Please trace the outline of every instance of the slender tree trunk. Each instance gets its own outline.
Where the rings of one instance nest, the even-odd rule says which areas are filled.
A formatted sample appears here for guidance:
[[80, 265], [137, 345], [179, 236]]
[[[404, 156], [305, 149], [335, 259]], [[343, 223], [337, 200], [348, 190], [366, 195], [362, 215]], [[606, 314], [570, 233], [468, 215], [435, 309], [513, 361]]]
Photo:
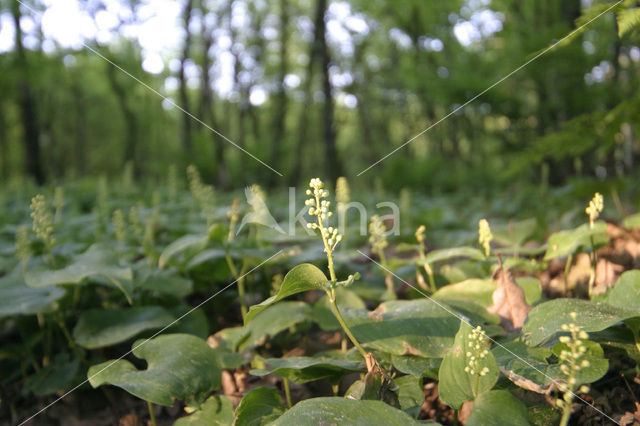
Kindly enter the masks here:
[[[211, 63], [209, 55], [209, 51], [214, 42], [212, 34], [213, 29], [208, 26], [206, 22], [206, 17], [209, 12], [204, 3], [201, 5], [202, 15], [201, 31], [202, 45], [202, 81], [200, 107], [200, 114], [203, 120], [211, 125], [212, 128], [218, 130], [218, 121], [215, 113], [214, 102], [214, 97], [209, 72], [211, 68]], [[216, 182], [219, 188], [227, 188], [229, 185], [229, 176], [225, 161], [225, 145], [227, 142], [223, 140], [213, 132], [207, 130], [210, 134], [211, 140], [214, 145], [214, 149], [216, 169]]]
[[333, 183], [342, 173], [342, 167], [339, 160], [336, 148], [336, 135], [334, 125], [334, 106], [329, 71], [331, 61], [326, 39], [326, 32], [325, 17], [327, 6], [327, 0], [318, 0], [317, 5], [315, 23], [316, 28], [315, 34], [319, 42], [319, 53], [321, 58], [322, 68], [322, 85], [324, 96], [323, 121], [323, 130], [325, 153], [325, 168], [328, 176]]
[[182, 133], [183, 145], [186, 155], [189, 156], [192, 151], [191, 118], [188, 113], [190, 111], [185, 70], [187, 59], [188, 61], [191, 42], [191, 34], [189, 28], [189, 22], [191, 17], [193, 4], [192, 0], [186, 0], [185, 8], [183, 12], [183, 19], [184, 29], [186, 34], [182, 52], [181, 63], [179, 74], [179, 82], [180, 80], [179, 93], [181, 106], [185, 112], [182, 115], [183, 119], [182, 124]]
[[13, 2], [12, 12], [14, 21], [15, 31], [15, 39], [18, 63], [21, 75], [18, 83], [20, 100], [20, 107], [22, 118], [24, 133], [24, 140], [26, 167], [28, 174], [32, 176], [37, 184], [41, 185], [45, 183], [45, 176], [41, 158], [40, 133], [40, 128], [35, 100], [28, 76], [29, 74], [29, 67], [22, 39], [22, 31], [20, 25], [20, 21], [21, 15], [19, 2]]
[[130, 106], [127, 99], [127, 89], [117, 80], [117, 68], [109, 62], [107, 75], [111, 86], [114, 93], [125, 123], [125, 148], [123, 158], [123, 164], [127, 162], [131, 161], [133, 165], [134, 177], [140, 178], [140, 171], [138, 162], [136, 160], [136, 147], [138, 132], [138, 120], [135, 112]]
[[309, 61], [307, 65], [306, 73], [303, 90], [304, 98], [298, 121], [296, 146], [294, 148], [294, 154], [289, 183], [294, 186], [300, 182], [302, 169], [304, 164], [304, 157], [303, 155], [304, 149], [311, 135], [308, 131], [309, 117], [311, 110], [312, 95], [311, 90], [313, 86], [314, 67], [316, 60], [318, 51], [317, 46], [318, 43], [314, 39], [310, 48]]
[[[285, 78], [288, 72], [288, 61], [287, 57], [288, 51], [288, 42], [289, 38], [288, 31], [289, 16], [287, 0], [280, 0], [280, 47], [279, 51], [280, 57], [280, 61], [278, 73], [278, 85], [275, 100], [273, 123], [272, 155], [271, 153], [270, 163], [274, 168], [279, 169], [282, 150], [283, 139], [285, 138], [285, 131], [287, 107], [287, 95], [285, 83]], [[277, 176], [271, 173], [269, 182], [271, 186], [275, 186]]]

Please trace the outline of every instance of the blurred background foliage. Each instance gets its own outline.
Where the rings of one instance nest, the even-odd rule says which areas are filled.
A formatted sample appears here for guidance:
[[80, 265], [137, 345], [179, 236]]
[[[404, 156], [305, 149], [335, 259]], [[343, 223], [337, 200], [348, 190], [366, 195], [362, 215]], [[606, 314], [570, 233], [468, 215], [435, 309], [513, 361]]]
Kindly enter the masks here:
[[[9, 185], [20, 186], [27, 180], [41, 184], [88, 176], [112, 176], [129, 169], [138, 182], [163, 182], [170, 164], [182, 168], [194, 162], [206, 180], [224, 189], [259, 181], [266, 186], [287, 186], [317, 175], [333, 180], [340, 175], [353, 177], [583, 24], [595, 20], [353, 181], [357, 187], [381, 179], [388, 190], [411, 186], [422, 191], [445, 191], [457, 188], [492, 188], [517, 182], [558, 185], [578, 177], [601, 179], [634, 176], [640, 145], [638, 141], [640, 50], [638, 1], [624, 0], [598, 18], [617, 2], [598, 0], [451, 0], [447, 1], [317, 0], [0, 0], [0, 175]], [[282, 173], [283, 178], [238, 149], [211, 128]]]

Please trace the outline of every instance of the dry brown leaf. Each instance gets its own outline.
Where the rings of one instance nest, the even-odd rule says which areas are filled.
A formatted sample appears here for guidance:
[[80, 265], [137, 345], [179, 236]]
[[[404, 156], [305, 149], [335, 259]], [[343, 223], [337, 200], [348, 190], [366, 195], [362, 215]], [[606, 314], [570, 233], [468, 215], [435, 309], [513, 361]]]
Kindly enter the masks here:
[[126, 414], [119, 419], [118, 425], [121, 426], [141, 426], [144, 424], [141, 420], [137, 415], [133, 414]]
[[493, 278], [497, 285], [497, 289], [493, 293], [492, 298], [493, 304], [487, 308], [487, 311], [499, 315], [501, 319], [501, 324], [506, 331], [517, 331], [521, 329], [526, 319], [529, 312], [532, 308], [526, 301], [524, 292], [520, 286], [516, 283], [510, 271], [503, 268], [500, 259], [500, 265], [494, 273]]

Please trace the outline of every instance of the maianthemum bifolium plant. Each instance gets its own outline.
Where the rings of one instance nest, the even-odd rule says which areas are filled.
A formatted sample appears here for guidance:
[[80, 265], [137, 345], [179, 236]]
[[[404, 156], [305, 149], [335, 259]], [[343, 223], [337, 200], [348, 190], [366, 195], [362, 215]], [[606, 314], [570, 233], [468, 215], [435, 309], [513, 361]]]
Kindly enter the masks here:
[[343, 330], [360, 353], [366, 359], [367, 353], [353, 334], [345, 322], [339, 310], [336, 300], [336, 288], [341, 285], [350, 285], [359, 275], [350, 275], [346, 281], [338, 282], [333, 261], [333, 252], [343, 237], [336, 228], [328, 225], [328, 219], [332, 217], [333, 213], [330, 209], [331, 203], [326, 199], [329, 194], [328, 190], [324, 189], [324, 184], [318, 177], [310, 180], [310, 189], [306, 190], [306, 194], [312, 196], [304, 202], [309, 208], [308, 214], [316, 218], [316, 223], [308, 223], [307, 228], [319, 231], [327, 258], [330, 280], [324, 288], [329, 300], [334, 314]]

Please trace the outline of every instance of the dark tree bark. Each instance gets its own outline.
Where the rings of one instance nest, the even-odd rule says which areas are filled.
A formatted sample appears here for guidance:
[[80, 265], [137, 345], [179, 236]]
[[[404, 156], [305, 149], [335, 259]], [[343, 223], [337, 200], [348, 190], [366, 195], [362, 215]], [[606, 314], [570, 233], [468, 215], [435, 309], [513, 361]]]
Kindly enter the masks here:
[[127, 89], [118, 80], [117, 75], [118, 71], [116, 67], [110, 63], [108, 63], [107, 75], [112, 89], [114, 93], [125, 123], [125, 148], [123, 156], [123, 164], [130, 161], [132, 162], [134, 175], [136, 178], [140, 178], [140, 170], [139, 165], [136, 159], [136, 145], [138, 133], [138, 121], [136, 113], [129, 104], [127, 97]]
[[327, 45], [326, 34], [325, 16], [327, 7], [327, 0], [318, 0], [317, 5], [315, 21], [315, 36], [319, 41], [319, 54], [321, 59], [322, 69], [322, 85], [324, 96], [323, 121], [323, 130], [325, 154], [325, 166], [326, 172], [331, 182], [335, 182], [342, 173], [342, 167], [339, 160], [336, 148], [336, 135], [334, 125], [334, 105], [330, 80], [329, 70], [331, 63], [329, 50]]
[[334, 182], [342, 173], [342, 167], [339, 161], [335, 145], [334, 110], [331, 85], [329, 78], [330, 57], [326, 39], [325, 15], [327, 7], [327, 0], [318, 0], [316, 4], [316, 11], [314, 21], [314, 37], [310, 49], [309, 62], [307, 68], [304, 90], [305, 96], [298, 127], [298, 137], [293, 164], [290, 182], [294, 184], [299, 182], [303, 163], [303, 153], [305, 141], [308, 137], [308, 117], [311, 105], [314, 68], [316, 62], [320, 62], [322, 73], [322, 89], [325, 96], [322, 118], [323, 134], [323, 143], [325, 154], [325, 168], [328, 178]]
[[[208, 26], [205, 19], [209, 12], [204, 3], [201, 5], [202, 15], [201, 33], [202, 41], [202, 81], [200, 105], [200, 114], [203, 120], [209, 123], [211, 127], [217, 130], [218, 126], [218, 121], [215, 114], [214, 101], [214, 97], [209, 72], [211, 68], [211, 63], [209, 55], [209, 51], [214, 41], [212, 35], [213, 29]], [[229, 176], [225, 161], [225, 145], [227, 142], [223, 140], [213, 132], [207, 130], [210, 134], [214, 149], [216, 166], [217, 184], [220, 188], [228, 188], [229, 184]]]
[[12, 13], [14, 21], [15, 31], [15, 38], [18, 66], [21, 70], [18, 85], [20, 102], [20, 107], [24, 133], [24, 140], [26, 167], [27, 173], [33, 177], [37, 184], [41, 185], [45, 183], [45, 175], [41, 159], [40, 132], [40, 128], [35, 98], [28, 78], [29, 72], [29, 67], [22, 39], [22, 33], [20, 25], [21, 14], [19, 2], [13, 2]]
[[189, 23], [192, 13], [193, 4], [192, 0], [186, 0], [185, 7], [183, 13], [183, 19], [184, 29], [186, 34], [181, 57], [181, 64], [179, 72], [179, 82], [180, 80], [179, 92], [181, 107], [184, 111], [182, 115], [183, 119], [182, 126], [182, 135], [184, 151], [187, 156], [192, 153], [192, 140], [191, 129], [192, 127], [191, 118], [189, 114], [190, 111], [185, 70], [186, 63], [189, 57], [191, 42], [191, 33], [189, 29]]
[[[288, 42], [289, 38], [288, 29], [289, 17], [287, 0], [280, 0], [280, 47], [279, 51], [280, 57], [280, 62], [278, 72], [278, 85], [275, 97], [275, 104], [273, 122], [273, 132], [272, 147], [270, 163], [274, 168], [279, 169], [279, 164], [282, 153], [282, 146], [285, 135], [285, 130], [287, 107], [288, 102], [285, 84], [285, 78], [288, 72]], [[269, 181], [270, 186], [274, 186], [278, 175], [272, 174]]]

